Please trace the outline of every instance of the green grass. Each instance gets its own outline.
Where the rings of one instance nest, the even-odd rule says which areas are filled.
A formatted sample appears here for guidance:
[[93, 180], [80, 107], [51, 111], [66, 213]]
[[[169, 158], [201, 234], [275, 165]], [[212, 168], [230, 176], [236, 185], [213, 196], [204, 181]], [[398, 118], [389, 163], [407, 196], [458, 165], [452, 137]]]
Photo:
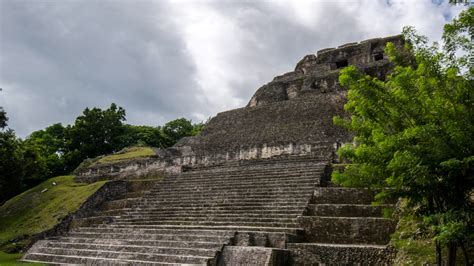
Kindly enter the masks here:
[[3, 252], [0, 251], [0, 265], [3, 266], [25, 265], [45, 265], [47, 264], [35, 263], [26, 263], [18, 262], [18, 258], [19, 259], [24, 255], [19, 253], [10, 254]]
[[156, 155], [155, 151], [151, 148], [147, 147], [132, 147], [123, 150], [117, 153], [100, 158], [96, 163], [97, 164], [109, 164], [137, 158], [147, 157]]
[[391, 237], [391, 243], [397, 250], [397, 254], [394, 265], [424, 265], [427, 263], [431, 265], [435, 263], [435, 246], [430, 236], [425, 233], [420, 221], [411, 216], [407, 216], [400, 219], [397, 230]]
[[[84, 201], [105, 183], [105, 181], [89, 184], [75, 183], [73, 176], [61, 176], [50, 179], [31, 189], [20, 194], [6, 202], [0, 209], [0, 249], [9, 253], [19, 251], [30, 242], [29, 236], [51, 229], [70, 213], [76, 211]], [[53, 186], [54, 181], [57, 185]]]

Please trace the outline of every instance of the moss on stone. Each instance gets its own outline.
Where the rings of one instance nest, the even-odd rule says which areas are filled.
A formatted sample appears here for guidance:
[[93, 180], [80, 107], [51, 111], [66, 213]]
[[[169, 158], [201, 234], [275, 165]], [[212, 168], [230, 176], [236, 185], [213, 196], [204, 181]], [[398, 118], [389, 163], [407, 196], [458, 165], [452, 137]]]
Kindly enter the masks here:
[[97, 191], [106, 181], [89, 184], [76, 183], [73, 176], [58, 176], [50, 179], [31, 189], [20, 194], [6, 202], [0, 209], [0, 249], [9, 252], [13, 252], [22, 250], [24, 246], [29, 244], [31, 236], [45, 231], [51, 229], [69, 214], [76, 211], [87, 198]]

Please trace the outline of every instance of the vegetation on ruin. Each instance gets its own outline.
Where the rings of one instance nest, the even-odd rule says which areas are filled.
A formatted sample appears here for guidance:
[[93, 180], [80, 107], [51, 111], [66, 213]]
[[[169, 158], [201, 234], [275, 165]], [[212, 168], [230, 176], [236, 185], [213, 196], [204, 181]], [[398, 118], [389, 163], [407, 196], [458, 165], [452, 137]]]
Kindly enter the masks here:
[[349, 119], [335, 118], [336, 123], [352, 131], [355, 135], [354, 142], [343, 146], [338, 150], [339, 156], [352, 162], [343, 173], [336, 171], [333, 175], [333, 181], [344, 186], [367, 187], [382, 190], [376, 197], [380, 201], [401, 197], [407, 202], [401, 213], [402, 220], [408, 216], [420, 222], [417, 229], [425, 227], [435, 246], [431, 252], [436, 255], [436, 264], [441, 265], [443, 252], [446, 252], [446, 265], [455, 265], [456, 253], [459, 246], [467, 266], [471, 261], [468, 250], [474, 239], [474, 203], [472, 197], [474, 189], [474, 91], [474, 65], [472, 61], [474, 57], [474, 8], [472, 7], [460, 12], [460, 16], [445, 26], [442, 48], [436, 43], [429, 45], [426, 37], [418, 35], [410, 26], [404, 29], [405, 46], [400, 48], [387, 44], [386, 52], [395, 66], [392, 73], [384, 80], [365, 75], [352, 66], [348, 67], [341, 71], [340, 84], [348, 88], [348, 102], [344, 107], [351, 115]]
[[98, 190], [106, 181], [89, 184], [76, 183], [73, 176], [60, 176], [49, 179], [38, 185], [16, 196], [8, 201], [0, 207], [0, 250], [8, 252], [18, 252], [25, 246], [29, 244], [31, 236], [45, 231], [51, 229], [69, 214], [76, 211], [87, 198]]
[[127, 160], [138, 158], [148, 157], [156, 155], [155, 151], [152, 148], [148, 147], [129, 147], [131, 148], [126, 148], [121, 151], [118, 152], [107, 156], [102, 157], [95, 163], [98, 164], [106, 164], [115, 163]]

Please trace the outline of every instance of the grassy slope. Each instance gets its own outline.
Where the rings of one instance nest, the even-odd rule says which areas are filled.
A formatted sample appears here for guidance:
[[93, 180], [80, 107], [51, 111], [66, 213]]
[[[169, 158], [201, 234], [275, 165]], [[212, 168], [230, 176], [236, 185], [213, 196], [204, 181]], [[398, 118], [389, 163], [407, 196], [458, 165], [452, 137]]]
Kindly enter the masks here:
[[11, 254], [5, 253], [0, 251], [0, 265], [3, 266], [25, 265], [38, 265], [38, 266], [42, 265], [46, 265], [47, 264], [35, 263], [23, 263], [16, 261], [21, 258], [23, 254], [15, 253], [16, 254]]
[[[19, 242], [15, 244], [5, 244], [10, 241], [24, 236], [33, 235], [52, 228], [62, 219], [70, 213], [76, 211], [84, 201], [105, 183], [105, 181], [91, 184], [82, 184], [74, 182], [73, 176], [61, 176], [50, 179], [31, 189], [20, 194], [6, 202], [0, 209], [0, 248], [9, 251], [17, 250], [22, 246], [28, 244], [28, 239]], [[58, 184], [56, 186], [52, 185], [54, 181]], [[42, 193], [43, 189], [48, 190]]]
[[147, 147], [132, 147], [123, 150], [117, 153], [100, 158], [96, 163], [97, 164], [109, 164], [136, 158], [147, 157], [156, 155], [155, 151], [151, 148]]

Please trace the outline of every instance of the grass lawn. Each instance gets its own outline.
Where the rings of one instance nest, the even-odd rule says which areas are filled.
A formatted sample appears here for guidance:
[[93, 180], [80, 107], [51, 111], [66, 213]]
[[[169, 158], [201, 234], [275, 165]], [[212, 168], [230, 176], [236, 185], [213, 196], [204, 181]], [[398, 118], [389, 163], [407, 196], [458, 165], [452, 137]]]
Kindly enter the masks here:
[[107, 164], [114, 163], [127, 160], [136, 158], [147, 157], [156, 155], [155, 151], [151, 148], [147, 147], [132, 147], [123, 150], [117, 153], [100, 158], [96, 163], [97, 164]]
[[18, 262], [17, 260], [21, 258], [23, 254], [13, 253], [15, 254], [10, 254], [0, 251], [0, 265], [3, 266], [23, 265], [45, 265], [47, 264], [35, 263], [26, 263]]
[[[0, 209], [0, 250], [10, 252], [20, 251], [23, 246], [29, 244], [29, 236], [51, 229], [70, 213], [76, 211], [85, 200], [99, 189], [106, 181], [89, 184], [75, 183], [73, 176], [61, 176], [52, 178], [31, 189], [20, 194], [6, 202]], [[14, 243], [10, 241], [15, 239]]]

